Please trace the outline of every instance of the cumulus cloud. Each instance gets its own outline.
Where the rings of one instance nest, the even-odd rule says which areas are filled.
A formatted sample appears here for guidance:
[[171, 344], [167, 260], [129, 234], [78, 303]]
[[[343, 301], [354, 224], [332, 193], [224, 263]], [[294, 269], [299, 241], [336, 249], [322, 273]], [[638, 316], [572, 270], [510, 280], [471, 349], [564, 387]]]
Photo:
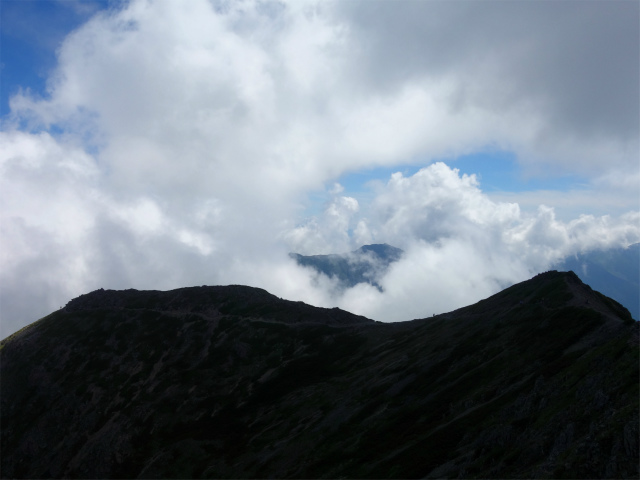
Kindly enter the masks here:
[[341, 189], [334, 187], [331, 191], [333, 197], [320, 217], [312, 217], [303, 224], [285, 233], [285, 238], [290, 248], [297, 253], [306, 254], [324, 254], [348, 251], [354, 244], [350, 232], [354, 217], [359, 210], [359, 203], [355, 198], [339, 195]]
[[444, 312], [478, 301], [516, 282], [522, 281], [552, 265], [567, 256], [600, 248], [629, 245], [640, 241], [640, 212], [633, 212], [617, 217], [585, 215], [567, 222], [557, 219], [553, 208], [542, 205], [533, 213], [522, 212], [516, 203], [495, 202], [482, 192], [475, 177], [464, 175], [442, 163], [435, 163], [408, 177], [396, 172], [378, 192], [372, 204], [369, 218], [360, 220], [374, 236], [376, 242], [385, 242], [405, 248], [405, 255], [376, 281], [382, 286], [382, 292], [367, 284], [360, 284], [350, 289], [339, 291], [333, 300], [343, 308], [386, 321], [403, 320]]
[[389, 182], [373, 202], [380, 230], [392, 243], [400, 245], [409, 239], [418, 238], [427, 241], [434, 241], [440, 238], [456, 235], [467, 236], [467, 226], [480, 226], [488, 233], [498, 234], [519, 216], [518, 204], [494, 203], [480, 192], [475, 176], [464, 175], [460, 177], [457, 170], [452, 170], [443, 163], [439, 162], [421, 170], [411, 177], [407, 178], [400, 173], [393, 174]]
[[[338, 305], [384, 320], [400, 320], [460, 306], [547, 267], [553, 260], [575, 251], [638, 242], [637, 186], [628, 178], [638, 178], [638, 50], [637, 3], [505, 2], [237, 2], [132, 0], [117, 9], [101, 11], [65, 39], [58, 50], [58, 62], [42, 98], [24, 89], [10, 99], [11, 113], [3, 119], [0, 189], [2, 195], [0, 293], [3, 335], [36, 319], [73, 297], [95, 288], [173, 288], [187, 285], [241, 283], [263, 287], [278, 295], [325, 306]], [[366, 205], [334, 182], [342, 173], [384, 165], [424, 164], [489, 147], [508, 149], [532, 172], [551, 169], [588, 174], [595, 189], [625, 184], [627, 215], [555, 217], [552, 203], [536, 198], [538, 210], [520, 209], [518, 196], [508, 200], [485, 195], [477, 179], [437, 162], [408, 177], [398, 173], [376, 188]], [[404, 248], [408, 254], [380, 280], [385, 292], [363, 285], [339, 292], [332, 280], [296, 266], [286, 253], [342, 253], [372, 242], [385, 242]], [[313, 216], [303, 213], [310, 192], [326, 192], [324, 210]]]

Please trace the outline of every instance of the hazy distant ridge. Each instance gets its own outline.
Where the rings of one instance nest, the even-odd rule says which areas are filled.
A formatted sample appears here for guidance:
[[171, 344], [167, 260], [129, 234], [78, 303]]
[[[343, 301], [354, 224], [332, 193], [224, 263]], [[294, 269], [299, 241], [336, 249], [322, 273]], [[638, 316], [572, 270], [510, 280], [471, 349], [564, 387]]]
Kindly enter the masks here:
[[382, 290], [377, 280], [385, 273], [390, 265], [401, 258], [404, 252], [400, 249], [386, 244], [373, 244], [363, 246], [356, 250], [346, 254], [311, 255], [307, 256], [294, 253], [289, 254], [299, 265], [313, 268], [318, 272], [337, 279], [342, 288], [352, 287], [359, 283], [368, 283]]

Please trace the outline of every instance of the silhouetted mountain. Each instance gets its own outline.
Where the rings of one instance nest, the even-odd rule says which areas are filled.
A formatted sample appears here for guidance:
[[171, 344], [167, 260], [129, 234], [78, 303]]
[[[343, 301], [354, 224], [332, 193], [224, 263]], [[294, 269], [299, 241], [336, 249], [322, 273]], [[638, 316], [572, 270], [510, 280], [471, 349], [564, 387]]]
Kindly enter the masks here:
[[382, 290], [377, 281], [380, 276], [385, 273], [390, 264], [400, 259], [403, 253], [401, 249], [385, 244], [364, 245], [356, 250], [347, 254], [337, 254], [305, 256], [295, 253], [290, 254], [291, 258], [295, 259], [299, 265], [312, 267], [317, 271], [331, 277], [337, 278], [342, 288], [348, 288], [360, 283], [368, 283]]
[[556, 270], [574, 271], [582, 281], [588, 284], [593, 288], [616, 300], [625, 306], [636, 320], [640, 319], [640, 242], [625, 248], [616, 248], [604, 250], [598, 250], [570, 257], [554, 266]]
[[0, 342], [1, 470], [3, 478], [191, 478], [475, 478], [638, 478], [639, 327], [623, 306], [583, 284], [574, 273], [546, 272], [470, 306], [431, 318], [392, 324], [379, 323], [336, 309], [322, 309], [280, 299], [261, 290], [242, 286], [185, 288], [168, 292], [96, 291], [71, 301], [68, 305]]

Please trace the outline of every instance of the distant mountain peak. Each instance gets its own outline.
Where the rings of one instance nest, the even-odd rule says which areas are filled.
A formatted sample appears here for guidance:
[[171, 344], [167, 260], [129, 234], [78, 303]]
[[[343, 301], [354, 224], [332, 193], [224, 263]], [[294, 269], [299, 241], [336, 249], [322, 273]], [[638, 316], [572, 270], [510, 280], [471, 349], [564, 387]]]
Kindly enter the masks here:
[[322, 274], [338, 279], [339, 283], [342, 288], [352, 287], [359, 283], [368, 283], [382, 291], [379, 281], [391, 264], [399, 260], [403, 254], [403, 250], [389, 245], [385, 244], [377, 244], [365, 245], [347, 254], [313, 255], [306, 256], [295, 253], [290, 254], [291, 258], [295, 259], [299, 265], [310, 267]]
[[399, 259], [404, 252], [402, 249], [384, 243], [382, 244], [376, 244], [364, 245], [351, 253], [356, 254], [360, 254], [373, 253], [377, 256], [383, 259], [386, 259], [390, 261], [395, 261]]

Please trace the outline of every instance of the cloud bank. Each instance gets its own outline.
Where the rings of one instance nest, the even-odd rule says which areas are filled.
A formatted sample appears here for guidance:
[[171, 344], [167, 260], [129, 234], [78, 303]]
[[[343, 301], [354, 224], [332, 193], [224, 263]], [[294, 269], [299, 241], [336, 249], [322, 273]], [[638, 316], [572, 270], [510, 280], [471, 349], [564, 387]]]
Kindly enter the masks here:
[[[634, 2], [520, 2], [516, 4], [460, 2], [186, 2], [137, 0], [99, 13], [63, 40], [45, 97], [24, 90], [12, 97], [0, 139], [1, 224], [0, 307], [3, 336], [51, 311], [75, 296], [96, 288], [166, 289], [189, 285], [239, 283], [263, 287], [278, 295], [319, 305], [335, 305], [382, 320], [404, 320], [460, 307], [541, 270], [564, 255], [595, 248], [625, 245], [640, 241], [637, 189], [638, 167], [638, 5]], [[622, 191], [627, 214], [612, 216], [582, 215], [566, 222], [556, 218], [552, 204], [527, 213], [514, 201], [497, 201], [484, 194], [476, 178], [434, 161], [489, 148], [513, 151], [528, 172], [579, 172], [591, 179], [590, 191]], [[335, 281], [296, 266], [286, 253], [340, 253], [370, 242], [387, 242], [408, 252], [381, 280], [385, 292], [362, 285], [336, 293]], [[333, 184], [341, 174], [369, 168], [410, 163], [427, 165], [411, 177], [397, 173], [373, 187], [372, 200], [366, 206]], [[325, 211], [310, 217], [305, 211], [312, 192], [327, 192]]]
[[[541, 205], [535, 213], [523, 213], [517, 204], [493, 201], [481, 191], [475, 176], [460, 175], [458, 171], [439, 162], [422, 169], [409, 178], [397, 173], [378, 191], [370, 210], [370, 217], [358, 220], [357, 229], [367, 231], [370, 238], [404, 248], [406, 254], [379, 280], [384, 292], [364, 283], [341, 293], [336, 300], [345, 309], [389, 321], [423, 317], [433, 313], [443, 313], [479, 300], [544, 270], [568, 255], [600, 248], [636, 243], [640, 238], [640, 212], [631, 212], [618, 218], [583, 215], [569, 222], [564, 222], [556, 218], [553, 208]], [[328, 230], [334, 237], [347, 236], [347, 230], [353, 223], [351, 211], [343, 211], [341, 222], [330, 222], [335, 226], [341, 226], [342, 232], [329, 230], [326, 223], [314, 220], [296, 230], [295, 245], [301, 250], [311, 241], [317, 242], [316, 249], [322, 249]], [[335, 200], [326, 209], [325, 217], [335, 217]]]

